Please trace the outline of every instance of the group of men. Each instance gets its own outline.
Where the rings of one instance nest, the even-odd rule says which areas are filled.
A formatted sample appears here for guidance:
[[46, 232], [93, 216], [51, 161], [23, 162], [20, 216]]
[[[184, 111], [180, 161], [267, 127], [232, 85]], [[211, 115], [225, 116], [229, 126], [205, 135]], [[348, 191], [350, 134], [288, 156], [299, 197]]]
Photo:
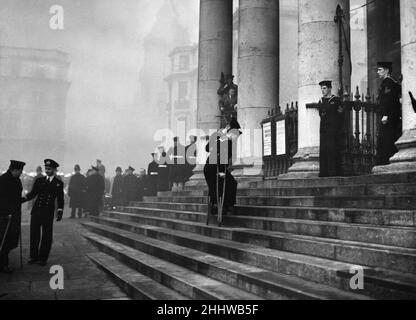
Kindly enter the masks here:
[[[321, 118], [320, 135], [320, 177], [325, 177], [342, 176], [341, 162], [344, 145], [343, 141], [345, 133], [344, 128], [345, 112], [340, 98], [332, 94], [332, 81], [322, 81], [320, 85], [323, 96], [319, 104], [319, 113]], [[377, 149], [376, 160], [378, 166], [387, 165], [390, 163], [390, 159], [398, 150], [395, 144], [402, 134], [401, 86], [397, 81], [392, 78], [393, 63], [389, 62], [379, 62], [377, 72], [381, 82], [378, 99], [379, 105], [379, 113], [381, 121], [377, 139]]]
[[189, 145], [185, 146], [180, 143], [178, 137], [173, 138], [173, 145], [166, 153], [164, 147], [159, 147], [159, 154], [151, 153], [152, 161], [148, 166], [148, 194], [151, 196], [156, 196], [158, 191], [180, 190], [193, 174], [193, 171], [196, 165], [197, 155], [197, 136], [191, 136]]
[[70, 199], [71, 217], [73, 219], [77, 216], [82, 219], [83, 213], [87, 214], [88, 213], [93, 216], [98, 216], [104, 205], [104, 199], [106, 188], [105, 170], [105, 169], [100, 160], [97, 160], [97, 165], [90, 168], [85, 176], [81, 173], [81, 169], [79, 165], [75, 165], [74, 170], [74, 174], [71, 176], [68, 187], [68, 195]]
[[10, 251], [18, 247], [21, 242], [21, 209], [23, 203], [36, 198], [31, 211], [30, 230], [30, 257], [29, 264], [39, 263], [42, 267], [46, 265], [51, 250], [53, 233], [53, 223], [55, 216], [55, 203], [57, 203], [57, 212], [56, 217], [57, 221], [61, 221], [63, 216], [64, 204], [64, 186], [63, 181], [57, 178], [57, 169], [59, 165], [56, 161], [49, 159], [44, 160], [46, 176], [39, 177], [35, 182], [32, 189], [26, 196], [22, 196], [23, 187], [20, 178], [23, 172], [24, 162], [12, 160], [7, 172], [0, 176], [0, 273], [11, 273], [12, 271], [9, 267], [9, 255]]

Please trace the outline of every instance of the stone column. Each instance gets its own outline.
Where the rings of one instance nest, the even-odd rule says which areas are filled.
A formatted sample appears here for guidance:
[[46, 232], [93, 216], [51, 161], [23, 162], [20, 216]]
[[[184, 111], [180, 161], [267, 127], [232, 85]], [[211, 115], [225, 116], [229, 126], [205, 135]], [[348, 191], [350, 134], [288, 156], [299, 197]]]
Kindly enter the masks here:
[[402, 85], [403, 89], [403, 128], [404, 132], [402, 136], [396, 144], [400, 151], [390, 160], [391, 164], [387, 166], [382, 166], [374, 168], [373, 172], [377, 174], [385, 173], [404, 172], [416, 171], [416, 114], [413, 109], [409, 93], [410, 90], [416, 97], [416, 8], [416, 2], [413, 0], [401, 0], [400, 4], [401, 32], [401, 53], [403, 81]]
[[[279, 178], [285, 179], [319, 177], [320, 118], [317, 109], [307, 109], [305, 104], [318, 102], [321, 96], [319, 82], [323, 80], [333, 80], [333, 94], [337, 95], [340, 83], [338, 62], [339, 50], [339, 29], [334, 20], [337, 4], [341, 5], [346, 15], [346, 24], [344, 25], [348, 40], [350, 44], [349, 9], [350, 11], [349, 0], [341, 0], [337, 1], [329, 0], [298, 0], [299, 8], [299, 66], [298, 70], [299, 116], [299, 149], [295, 159], [295, 163], [290, 169], [288, 174]], [[343, 84], [350, 88], [350, 66], [345, 43], [343, 43], [344, 53]]]
[[[209, 130], [215, 130], [219, 129], [220, 123], [220, 115], [217, 92], [221, 73], [228, 74], [232, 74], [232, 37], [233, 15], [233, 0], [200, 0], [200, 15], [199, 48], [198, 93], [197, 104], [197, 128], [206, 132], [202, 136], [209, 134]], [[205, 182], [202, 171], [202, 164], [197, 166], [194, 172], [195, 174], [187, 184], [187, 186], [193, 186], [205, 184]]]
[[261, 121], [266, 118], [269, 110], [279, 104], [279, 0], [239, 0], [239, 37], [238, 41], [239, 47], [238, 61], [239, 81], [238, 112], [238, 120], [245, 133], [240, 137], [241, 144], [240, 153], [244, 170], [236, 170], [235, 175], [247, 178], [254, 176], [259, 177], [262, 173], [262, 155], [261, 151], [262, 139], [261, 134], [254, 134], [254, 130], [261, 131]]

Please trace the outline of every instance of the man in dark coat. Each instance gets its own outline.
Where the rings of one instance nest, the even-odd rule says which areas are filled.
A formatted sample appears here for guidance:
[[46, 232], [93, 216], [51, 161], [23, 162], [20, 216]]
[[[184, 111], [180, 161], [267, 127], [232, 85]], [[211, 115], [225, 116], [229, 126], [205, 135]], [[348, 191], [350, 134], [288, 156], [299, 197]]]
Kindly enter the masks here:
[[114, 207], [121, 206], [124, 204], [123, 191], [123, 182], [122, 169], [123, 168], [120, 167], [116, 168], [116, 175], [113, 180], [111, 193], [112, 197], [112, 206]]
[[31, 192], [25, 196], [27, 202], [37, 197], [31, 213], [30, 234], [30, 264], [38, 263], [42, 266], [46, 265], [51, 250], [53, 234], [53, 222], [55, 214], [55, 201], [57, 201], [58, 210], [57, 211], [57, 221], [61, 221], [63, 216], [64, 204], [64, 184], [61, 180], [57, 178], [57, 173], [58, 163], [50, 159], [44, 160], [45, 166], [46, 177], [37, 180]]
[[188, 181], [193, 174], [193, 170], [195, 169], [196, 165], [197, 153], [197, 149], [196, 145], [197, 141], [197, 137], [195, 136], [191, 136], [190, 138], [190, 142], [191, 142], [185, 149], [186, 158], [185, 173], [185, 182]]
[[[236, 202], [237, 182], [231, 174], [230, 168], [234, 162], [234, 159], [236, 155], [237, 140], [241, 133], [241, 127], [235, 118], [232, 118], [230, 122], [225, 129], [219, 131], [211, 136], [205, 150], [210, 153], [203, 171], [209, 190], [210, 199], [214, 215], [218, 210], [217, 195], [222, 197], [224, 182], [225, 180], [225, 193], [223, 207], [223, 214], [225, 215], [233, 213]], [[218, 179], [218, 191], [217, 188], [217, 177]]]
[[140, 189], [139, 181], [137, 177], [134, 174], [135, 169], [130, 166], [128, 167], [127, 173], [123, 180], [123, 189], [125, 201], [126, 206], [127, 205], [131, 202], [137, 201], [140, 200], [140, 192], [139, 187]]
[[12, 160], [8, 171], [0, 176], [0, 273], [9, 273], [13, 272], [8, 268], [9, 260], [8, 256], [10, 251], [18, 247], [20, 235], [22, 193], [23, 187], [20, 179], [25, 163]]
[[382, 119], [378, 137], [377, 152], [377, 166], [386, 165], [390, 164], [390, 158], [399, 151], [395, 145], [395, 144], [402, 134], [402, 108], [400, 100], [401, 96], [401, 85], [394, 80], [391, 76], [392, 68], [393, 66], [391, 62], [378, 62], [378, 74], [382, 82], [379, 92], [380, 115]]
[[68, 190], [68, 196], [70, 197], [71, 219], [74, 219], [76, 215], [76, 211], [78, 211], [78, 218], [82, 218], [85, 197], [86, 187], [86, 178], [80, 173], [81, 169], [79, 165], [76, 165], [74, 168], [75, 174], [70, 178]]
[[332, 81], [322, 81], [320, 84], [323, 96], [319, 104], [319, 113], [321, 118], [320, 131], [320, 177], [330, 177], [339, 176], [342, 174], [341, 165], [341, 158], [344, 122], [342, 104], [340, 98], [333, 95], [332, 92]]
[[167, 157], [169, 170], [169, 180], [173, 186], [173, 191], [183, 188], [183, 183], [184, 185], [186, 175], [185, 170], [186, 166], [185, 151], [185, 147], [179, 142], [179, 138], [175, 137], [173, 140], [175, 145], [169, 149], [167, 153]]
[[105, 190], [105, 184], [104, 177], [99, 174], [99, 167], [92, 167], [91, 173], [86, 180], [86, 197], [87, 205], [86, 203], [87, 211], [93, 216], [99, 216], [100, 210], [103, 206], [103, 198]]
[[157, 157], [156, 153], [152, 153], [151, 155], [153, 160], [152, 161], [148, 166], [148, 176], [147, 180], [148, 188], [148, 196], [152, 197], [157, 195], [158, 190], [159, 170], [158, 171], [159, 165], [157, 161]]

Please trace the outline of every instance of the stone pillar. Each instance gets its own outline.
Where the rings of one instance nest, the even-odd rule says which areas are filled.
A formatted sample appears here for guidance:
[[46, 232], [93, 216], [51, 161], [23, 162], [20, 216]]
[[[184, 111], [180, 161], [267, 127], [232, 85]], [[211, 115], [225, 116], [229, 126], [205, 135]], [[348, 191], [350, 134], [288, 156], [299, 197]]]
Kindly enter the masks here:
[[[298, 0], [299, 8], [299, 66], [298, 70], [299, 116], [299, 149], [295, 159], [295, 163], [290, 169], [288, 174], [280, 177], [281, 179], [306, 178], [319, 176], [320, 117], [317, 109], [307, 109], [305, 104], [317, 102], [321, 96], [319, 82], [323, 80], [333, 80], [333, 94], [337, 95], [339, 88], [339, 68], [338, 64], [339, 48], [339, 29], [334, 20], [337, 4], [341, 5], [346, 15], [346, 24], [344, 25], [348, 40], [350, 44], [349, 5], [349, 0], [341, 0], [337, 1], [329, 0]], [[350, 66], [345, 41], [343, 42], [344, 54], [343, 83], [350, 88]]]
[[261, 134], [254, 134], [254, 130], [261, 132], [261, 121], [266, 118], [269, 110], [279, 104], [279, 0], [239, 0], [239, 37], [238, 41], [239, 47], [238, 61], [239, 79], [238, 114], [238, 119], [241, 126], [245, 131], [240, 140], [240, 156], [244, 164], [242, 171], [236, 170], [235, 175], [239, 177], [262, 176], [262, 154], [261, 150], [262, 140]]
[[415, 0], [401, 0], [400, 4], [401, 32], [401, 53], [402, 65], [403, 81], [402, 85], [403, 89], [403, 128], [404, 132], [402, 136], [396, 144], [400, 151], [390, 160], [391, 164], [387, 166], [382, 166], [374, 168], [373, 172], [377, 174], [385, 173], [404, 172], [416, 171], [416, 115], [413, 109], [409, 93], [410, 90], [416, 96], [416, 6]]
[[[209, 134], [209, 130], [215, 130], [219, 129], [220, 123], [220, 115], [217, 92], [221, 73], [228, 74], [232, 74], [232, 48], [233, 4], [233, 0], [200, 0], [200, 15], [199, 48], [198, 93], [197, 104], [197, 123], [198, 129], [206, 131], [202, 136]], [[193, 186], [205, 184], [202, 170], [203, 164], [197, 166], [194, 171], [194, 175], [186, 186]]]

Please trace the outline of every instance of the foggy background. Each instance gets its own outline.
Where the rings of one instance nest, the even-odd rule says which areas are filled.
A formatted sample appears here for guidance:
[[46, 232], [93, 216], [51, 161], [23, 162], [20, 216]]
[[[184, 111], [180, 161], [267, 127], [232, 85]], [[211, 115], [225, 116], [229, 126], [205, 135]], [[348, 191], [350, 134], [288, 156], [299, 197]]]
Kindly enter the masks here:
[[[151, 75], [155, 76], [169, 66], [146, 54], [144, 47], [146, 41], [155, 41], [162, 46], [160, 50], [168, 62], [168, 53], [177, 45], [189, 45], [198, 41], [199, 0], [6, 0], [0, 0], [0, 46], [61, 50], [69, 54], [70, 66], [68, 79], [70, 83], [66, 107], [65, 125], [66, 150], [64, 155], [47, 155], [39, 154], [39, 163], [28, 163], [27, 171], [33, 170], [48, 156], [63, 160], [61, 171], [72, 172], [73, 164], [80, 164], [84, 172], [99, 157], [112, 175], [117, 165], [124, 167], [131, 165], [138, 169], [146, 166], [150, 159], [150, 153], [158, 146], [153, 140], [154, 131], [167, 126], [164, 114], [152, 107], [150, 101], [143, 101], [143, 85]], [[64, 7], [65, 29], [56, 31], [50, 30], [49, 21], [51, 17], [49, 10], [52, 5], [60, 5]], [[8, 165], [3, 153], [0, 169], [6, 169]], [[166, 86], [162, 78], [157, 80], [160, 87]], [[158, 95], [157, 88], [154, 88], [153, 97]], [[7, 160], [14, 155], [6, 156]], [[162, 97], [162, 101], [168, 97]]]

